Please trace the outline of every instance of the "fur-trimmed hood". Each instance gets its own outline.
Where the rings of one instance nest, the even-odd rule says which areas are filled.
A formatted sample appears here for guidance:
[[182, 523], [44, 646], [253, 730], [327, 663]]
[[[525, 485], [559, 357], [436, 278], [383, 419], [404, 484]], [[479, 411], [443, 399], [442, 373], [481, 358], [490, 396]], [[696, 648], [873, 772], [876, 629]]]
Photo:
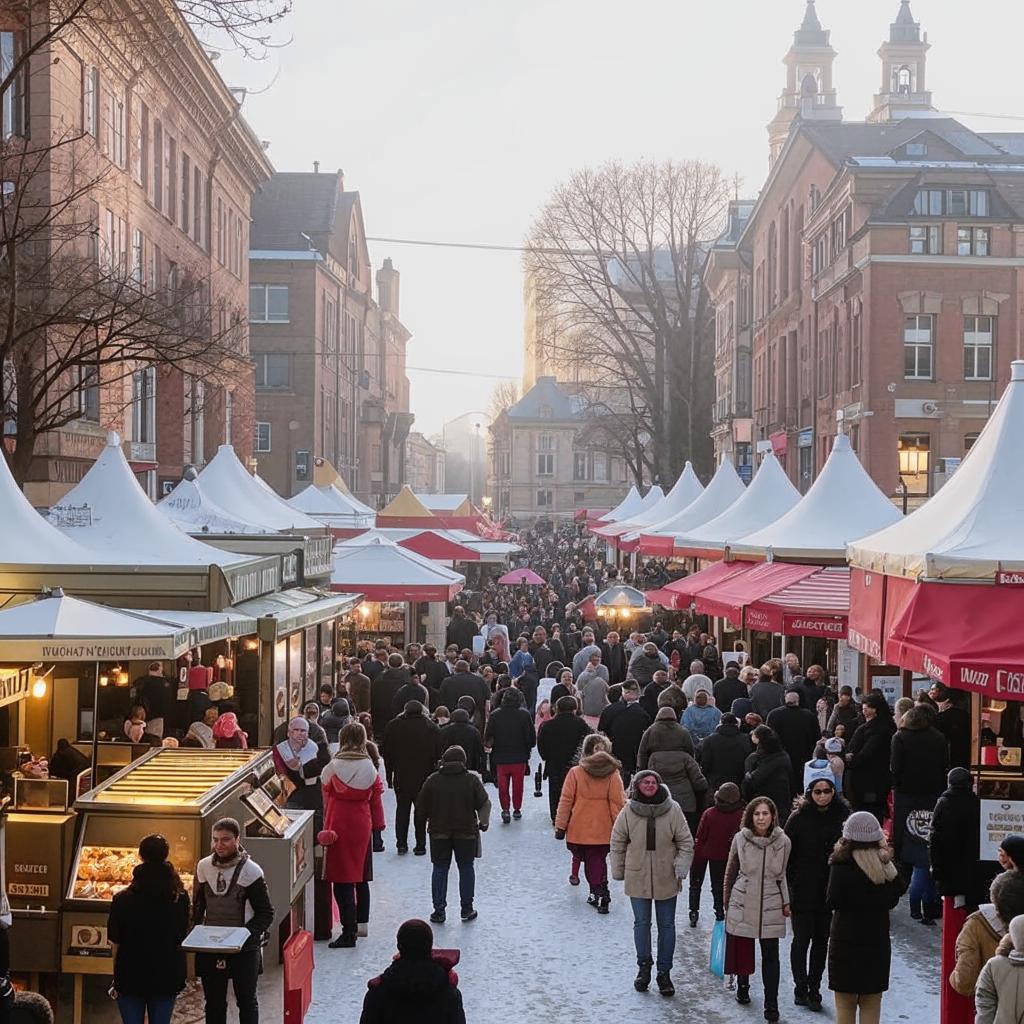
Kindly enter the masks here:
[[604, 778], [621, 769], [621, 762], [614, 757], [608, 752], [601, 749], [580, 759], [579, 766], [588, 774], [596, 778]]

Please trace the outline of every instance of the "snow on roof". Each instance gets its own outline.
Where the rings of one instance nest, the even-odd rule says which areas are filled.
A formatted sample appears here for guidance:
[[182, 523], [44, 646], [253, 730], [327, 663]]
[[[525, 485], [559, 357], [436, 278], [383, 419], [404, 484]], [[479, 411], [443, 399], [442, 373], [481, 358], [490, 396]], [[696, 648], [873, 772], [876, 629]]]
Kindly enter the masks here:
[[169, 494], [157, 503], [157, 508], [180, 529], [189, 534], [266, 534], [274, 532], [265, 526], [250, 522], [233, 515], [215, 503], [206, 493], [197, 476], [192, 476], [193, 470], [189, 470], [185, 478], [181, 480]]
[[107, 562], [130, 562], [142, 565], [223, 565], [244, 562], [253, 557], [219, 550], [191, 538], [159, 511], [142, 489], [123, 453], [119, 436], [111, 431], [103, 451], [81, 480], [49, 513], [49, 521], [65, 535], [100, 555]]
[[630, 516], [639, 512], [642, 499], [637, 487], [633, 484], [623, 500], [612, 510], [599, 517], [599, 522], [608, 523], [628, 520]]
[[635, 539], [644, 527], [651, 526], [673, 516], [684, 509], [699, 497], [704, 489], [693, 469], [691, 462], [687, 461], [682, 472], [669, 492], [645, 511], [637, 513], [628, 520], [610, 528], [608, 532], [602, 531], [602, 535], [619, 534], [629, 541]]
[[104, 561], [66, 537], [35, 510], [15, 482], [5, 458], [0, 455], [0, 520], [3, 524], [0, 534], [0, 564], [9, 565], [33, 564], [44, 565], [76, 565]]
[[745, 493], [745, 487], [728, 458], [724, 457], [709, 484], [690, 505], [674, 515], [638, 532], [644, 534], [682, 535], [720, 515]]
[[846, 435], [840, 434], [835, 439], [831, 453], [808, 492], [790, 511], [769, 525], [745, 536], [729, 546], [733, 554], [762, 556], [777, 559], [845, 560], [847, 544], [899, 520], [902, 515], [875, 484], [861, 464]]
[[335, 485], [324, 485], [310, 484], [302, 491], [288, 500], [288, 505], [328, 525], [342, 525], [352, 528], [373, 527], [377, 513], [353, 497], [346, 494]]
[[767, 452], [751, 483], [740, 497], [721, 514], [679, 537], [675, 541], [675, 550], [697, 547], [703, 549], [723, 550], [729, 542], [770, 524], [793, 508], [801, 500], [801, 495], [788, 478], [774, 454]]
[[230, 445], [221, 445], [213, 459], [204, 467], [199, 476], [204, 492], [213, 502], [232, 516], [245, 521], [256, 522], [273, 531], [322, 530], [324, 525], [290, 505], [264, 482], [249, 474]]
[[1024, 436], [1024, 360], [1012, 361], [1010, 383], [966, 458], [945, 485], [921, 507], [888, 527], [860, 539], [852, 538], [847, 552], [852, 565], [889, 574], [915, 578], [995, 580], [999, 571], [1024, 572], [1024, 531], [1021, 526], [1024, 509], [1024, 476], [1021, 472], [1021, 441]]

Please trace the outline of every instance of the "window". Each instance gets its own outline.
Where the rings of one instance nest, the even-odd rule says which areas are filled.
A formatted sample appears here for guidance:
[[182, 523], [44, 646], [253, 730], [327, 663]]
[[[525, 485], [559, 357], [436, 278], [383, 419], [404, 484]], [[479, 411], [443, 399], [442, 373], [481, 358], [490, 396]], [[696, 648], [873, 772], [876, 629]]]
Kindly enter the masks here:
[[906, 146], [906, 156], [923, 157], [927, 156], [927, 145], [924, 143], [908, 143]]
[[[25, 71], [21, 70], [4, 93], [2, 99], [3, 137], [26, 134], [25, 112]], [[5, 80], [11, 72], [15, 64], [22, 56], [22, 37], [20, 33], [5, 31], [0, 33], [0, 80]]]
[[154, 443], [156, 439], [156, 367], [148, 367], [134, 373], [132, 377], [132, 428], [134, 441], [144, 443]]
[[225, 236], [223, 200], [218, 196], [217, 203], [217, 259], [222, 266], [224, 262], [224, 248]]
[[941, 254], [942, 250], [942, 230], [941, 225], [910, 226], [910, 254], [926, 254], [930, 255]]
[[160, 211], [162, 207], [163, 195], [163, 150], [164, 144], [162, 122], [158, 119], [154, 119], [153, 132], [153, 204], [156, 210]]
[[100, 120], [100, 82], [99, 69], [93, 66], [87, 65], [83, 68], [83, 85], [82, 89], [83, 115], [82, 121], [84, 131], [94, 137], [98, 135]]
[[177, 144], [175, 139], [168, 135], [166, 139], [165, 169], [166, 187], [166, 204], [163, 211], [165, 215], [173, 224], [177, 219], [177, 212], [176, 208], [178, 199], [177, 188]]
[[332, 362], [336, 358], [338, 347], [338, 322], [337, 303], [328, 297], [325, 291], [323, 295], [324, 345], [323, 358], [325, 363]]
[[253, 356], [256, 368], [255, 375], [255, 386], [260, 389], [279, 389], [288, 388], [290, 384], [290, 368], [288, 355], [283, 353], [262, 353]]
[[100, 255], [101, 262], [112, 275], [118, 275], [127, 272], [128, 262], [126, 230], [127, 226], [123, 218], [115, 215], [111, 210], [107, 209], [104, 213], [104, 217]]
[[78, 380], [77, 403], [80, 418], [91, 422], [99, 422], [99, 377], [98, 364], [77, 367]]
[[904, 373], [906, 379], [931, 380], [933, 372], [933, 316], [929, 314], [905, 316], [904, 335]]
[[550, 490], [538, 490], [536, 493], [536, 504], [538, 508], [549, 508], [553, 506], [553, 492]]
[[498, 454], [498, 475], [504, 477], [510, 476], [511, 472], [511, 453], [508, 451], [500, 451]]
[[964, 380], [992, 380], [992, 361], [995, 326], [995, 319], [990, 316], [965, 316], [963, 337], [964, 353]]
[[193, 200], [193, 238], [201, 248], [206, 248], [204, 235], [205, 219], [204, 177], [200, 168], [197, 165], [194, 169]]
[[957, 255], [962, 256], [988, 256], [990, 252], [990, 232], [988, 228], [959, 227], [957, 231]]
[[233, 390], [227, 389], [224, 393], [224, 443], [230, 445], [233, 440], [233, 422], [234, 394]]
[[123, 97], [111, 94], [109, 101], [109, 118], [107, 144], [107, 152], [110, 159], [115, 165], [122, 168], [126, 167], [125, 106]]
[[140, 229], [136, 228], [132, 233], [131, 270], [131, 276], [136, 283], [141, 286], [144, 284], [144, 240], [143, 235]]
[[605, 453], [595, 453], [593, 456], [593, 480], [596, 482], [606, 482], [608, 466], [607, 463], [607, 457]]
[[272, 451], [271, 440], [271, 424], [268, 422], [257, 422], [255, 425], [255, 451], [258, 453], [266, 453]]
[[541, 451], [553, 451], [555, 446], [553, 435], [548, 433], [542, 433], [538, 435], [538, 449]]
[[537, 468], [536, 472], [538, 476], [554, 476], [554, 453], [541, 452], [537, 454]]
[[205, 386], [203, 382], [195, 378], [189, 378], [187, 393], [188, 405], [186, 411], [186, 420], [190, 424], [191, 446], [190, 458], [193, 463], [200, 465], [204, 462], [205, 442], [205, 420], [204, 416]]
[[958, 216], [985, 217], [989, 216], [989, 192], [983, 189], [921, 189], [916, 193], [913, 214], [921, 216]]
[[574, 455], [574, 473], [573, 475], [575, 480], [585, 480], [589, 479], [588, 472], [588, 456], [586, 452], [576, 452]]
[[927, 496], [929, 490], [930, 434], [902, 434], [898, 441], [898, 461], [899, 475], [909, 495]]
[[182, 153], [180, 211], [180, 222], [181, 228], [187, 235], [190, 231], [191, 224], [190, 203], [191, 171], [191, 163], [189, 155]]
[[862, 329], [863, 325], [862, 313], [858, 311], [852, 316], [850, 328], [850, 348], [849, 381], [851, 387], [859, 385], [862, 380]]
[[915, 198], [913, 213], [922, 216], [941, 216], [944, 212], [944, 193], [940, 190], [923, 190], [918, 191]]
[[250, 286], [250, 321], [254, 323], [287, 323], [289, 318], [288, 295], [289, 290], [287, 285], [258, 284]]
[[965, 435], [964, 440], [964, 455], [970, 452], [970, 451], [979, 437], [979, 433], [973, 432]]
[[150, 138], [149, 113], [147, 105], [140, 100], [138, 107], [138, 114], [134, 128], [135, 134], [133, 161], [133, 174], [136, 181], [144, 190], [148, 192], [149, 151]]

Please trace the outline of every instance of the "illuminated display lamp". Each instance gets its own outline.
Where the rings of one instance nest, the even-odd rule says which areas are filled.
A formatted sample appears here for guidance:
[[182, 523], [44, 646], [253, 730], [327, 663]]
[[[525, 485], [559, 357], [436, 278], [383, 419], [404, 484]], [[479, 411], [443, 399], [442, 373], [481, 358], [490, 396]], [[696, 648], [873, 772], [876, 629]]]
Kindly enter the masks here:
[[625, 617], [650, 610], [644, 592], [633, 587], [624, 585], [614, 585], [595, 597], [594, 602], [598, 615]]
[[36, 676], [33, 681], [31, 688], [31, 693], [34, 698], [39, 699], [43, 698], [46, 694], [47, 690], [47, 685], [45, 676]]

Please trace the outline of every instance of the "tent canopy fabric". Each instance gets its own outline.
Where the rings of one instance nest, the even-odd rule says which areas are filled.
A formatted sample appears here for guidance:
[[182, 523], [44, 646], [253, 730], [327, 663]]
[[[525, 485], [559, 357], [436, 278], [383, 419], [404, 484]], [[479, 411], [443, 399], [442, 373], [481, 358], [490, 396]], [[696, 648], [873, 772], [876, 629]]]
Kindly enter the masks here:
[[451, 517], [472, 517], [478, 513], [467, 494], [427, 494], [414, 492], [414, 496], [428, 509], [433, 513]]
[[632, 485], [623, 500], [611, 510], [598, 517], [598, 523], [612, 523], [621, 520], [627, 520], [629, 516], [639, 512], [642, 499], [637, 487]]
[[358, 505], [363, 505], [357, 501], [344, 479], [333, 464], [327, 459], [320, 457], [314, 458], [313, 485], [317, 487], [332, 486]]
[[763, 558], [825, 562], [845, 562], [847, 544], [899, 520], [902, 514], [876, 485], [864, 469], [847, 436], [840, 434], [835, 438], [831, 454], [810, 488], [799, 503], [771, 524], [738, 539], [729, 546], [734, 557], [755, 560]]
[[199, 479], [205, 493], [213, 502], [233, 516], [243, 520], [257, 522], [274, 531], [324, 530], [323, 524], [291, 506], [262, 481], [258, 480], [247, 471], [230, 445], [220, 445], [214, 458], [200, 472]]
[[534, 571], [528, 568], [516, 568], [499, 577], [497, 583], [503, 585], [532, 585], [539, 586], [545, 584], [545, 580]]
[[5, 458], [0, 457], [0, 520], [4, 526], [0, 530], [0, 564], [7, 565], [35, 564], [40, 565], [78, 565], [102, 562], [113, 556], [109, 551], [105, 558], [76, 544], [37, 512], [16, 484]]
[[265, 534], [273, 532], [264, 526], [238, 518], [219, 506], [208, 497], [198, 479], [183, 478], [171, 492], [157, 503], [157, 508], [178, 528], [189, 534]]
[[909, 600], [893, 623], [885, 642], [884, 653], [886, 661], [926, 675], [955, 688], [1002, 699], [1020, 700], [1024, 694], [1024, 649], [1020, 637], [1020, 624], [1024, 619], [1024, 588], [981, 584], [920, 583], [913, 587]]
[[775, 455], [769, 451], [764, 457], [751, 483], [737, 500], [721, 514], [674, 540], [674, 554], [710, 558], [722, 557], [728, 543], [770, 524], [791, 510], [802, 499], [799, 491], [793, 486]]
[[745, 607], [810, 575], [818, 570], [816, 566], [774, 562], [755, 564], [747, 571], [729, 578], [697, 594], [695, 600], [697, 612], [727, 618], [736, 628], [743, 628]]
[[637, 532], [642, 528], [662, 521], [680, 511], [695, 500], [704, 489], [695, 473], [691, 463], [687, 461], [682, 472], [676, 482], [667, 494], [644, 510], [636, 513], [627, 520], [600, 526], [593, 531], [603, 537], [610, 539]]
[[1011, 363], [1011, 381], [985, 426], [959, 468], [939, 491], [905, 519], [851, 543], [848, 552], [851, 564], [868, 570], [917, 579], [994, 580], [1002, 573], [1024, 573], [1024, 529], [1020, 526], [1024, 508], [1024, 475], [1021, 471], [1021, 442], [1024, 437], [1024, 360]]
[[682, 511], [640, 532], [639, 549], [643, 554], [668, 556], [672, 554], [676, 536], [683, 535], [717, 517], [737, 501], [745, 493], [745, 486], [736, 473], [731, 460], [723, 458], [711, 481], [699, 496]]
[[176, 658], [188, 650], [192, 642], [192, 630], [148, 615], [109, 607], [57, 593], [0, 612], [0, 662], [26, 662], [120, 661]]
[[222, 551], [190, 537], [159, 511], [142, 489], [123, 453], [119, 436], [112, 431], [101, 454], [82, 479], [49, 513], [49, 521], [68, 537], [97, 553], [102, 561], [134, 562], [140, 565], [223, 565], [236, 564], [250, 560], [251, 556]]
[[[378, 520], [385, 519], [429, 519], [433, 518], [433, 513], [413, 492], [408, 485], [404, 485], [394, 499], [382, 510], [378, 514]], [[385, 522], [380, 525], [387, 525]]]
[[354, 538], [335, 547], [331, 586], [332, 590], [362, 593], [368, 601], [449, 601], [464, 587], [465, 577], [377, 534]]
[[746, 628], [781, 634], [787, 636], [811, 636], [846, 640], [850, 605], [850, 570], [846, 567], [823, 567], [805, 577], [745, 606], [744, 623]]
[[376, 512], [333, 484], [310, 484], [298, 494], [287, 500], [289, 505], [319, 521], [324, 525], [337, 525], [349, 528], [369, 528], [374, 525]]
[[[705, 590], [752, 568], [749, 563], [731, 562], [721, 562], [714, 563], [697, 572], [668, 584], [659, 590], [647, 592], [647, 600], [652, 603], [656, 601], [664, 607], [679, 610], [689, 609], [699, 593]], [[670, 598], [671, 604], [655, 598], [654, 593]]]
[[448, 562], [471, 561], [481, 561], [481, 552], [444, 536], [441, 532], [426, 530], [396, 541], [399, 545], [432, 560]]

